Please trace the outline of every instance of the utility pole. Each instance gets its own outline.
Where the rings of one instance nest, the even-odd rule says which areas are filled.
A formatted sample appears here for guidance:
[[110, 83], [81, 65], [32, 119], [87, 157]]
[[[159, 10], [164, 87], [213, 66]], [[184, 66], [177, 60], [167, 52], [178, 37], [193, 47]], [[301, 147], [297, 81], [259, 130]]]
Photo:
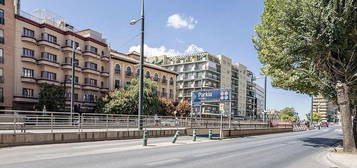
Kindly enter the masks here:
[[310, 120], [310, 130], [312, 128], [313, 124], [313, 103], [314, 99], [312, 94], [311, 97], [311, 107]]

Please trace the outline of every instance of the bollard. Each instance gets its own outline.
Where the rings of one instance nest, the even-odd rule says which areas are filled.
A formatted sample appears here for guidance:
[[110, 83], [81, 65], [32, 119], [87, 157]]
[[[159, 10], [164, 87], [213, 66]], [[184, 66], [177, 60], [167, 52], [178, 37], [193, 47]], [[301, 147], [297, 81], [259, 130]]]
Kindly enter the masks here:
[[196, 129], [193, 129], [193, 133], [192, 136], [193, 134], [192, 141], [196, 141], [196, 137], [197, 137], [196, 133]]
[[143, 146], [147, 146], [148, 135], [148, 131], [146, 129], [143, 133]]
[[209, 138], [211, 141], [212, 137], [212, 129], [209, 129]]
[[178, 131], [177, 130], [172, 140], [172, 143], [175, 143], [178, 137], [180, 132]]

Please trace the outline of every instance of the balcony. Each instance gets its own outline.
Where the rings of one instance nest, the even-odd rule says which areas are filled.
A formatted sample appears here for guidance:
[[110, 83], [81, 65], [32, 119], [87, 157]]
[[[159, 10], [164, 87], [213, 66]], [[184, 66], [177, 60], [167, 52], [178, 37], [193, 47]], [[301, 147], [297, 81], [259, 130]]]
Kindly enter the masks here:
[[62, 47], [58, 44], [53, 42], [51, 42], [47, 40], [39, 40], [38, 43], [38, 45], [47, 46], [60, 50], [61, 48]]
[[[71, 88], [71, 81], [69, 80], [66, 81], [61, 83], [67, 88]], [[79, 89], [81, 89], [81, 85], [79, 83], [75, 83], [74, 88]]]
[[54, 62], [49, 60], [44, 59], [40, 59], [36, 62], [40, 65], [46, 65], [58, 68], [60, 67], [60, 64], [58, 62]]
[[83, 54], [83, 57], [90, 56], [88, 57], [92, 57], [97, 59], [101, 59], [101, 57], [96, 53], [86, 50], [87, 51], [85, 51], [81, 54]]
[[109, 77], [109, 72], [102, 71], [101, 73], [100, 71], [100, 75], [104, 77]]
[[39, 78], [41, 79], [37, 79], [37, 83], [42, 84], [44, 83], [51, 84], [55, 85], [60, 86], [60, 82], [55, 80], [43, 78]]
[[19, 102], [28, 102], [37, 103], [38, 102], [38, 98], [32, 97], [18, 96], [14, 96], [14, 100], [12, 101]]
[[28, 42], [34, 44], [38, 45], [37, 44], [37, 41], [35, 37], [28, 36], [24, 35], [23, 36], [22, 34], [21, 39], [23, 42]]
[[109, 88], [107, 88], [101, 87], [100, 90], [102, 92], [108, 92], [109, 90]]
[[101, 60], [104, 61], [109, 61], [109, 56], [103, 55], [102, 57], [101, 55]]
[[21, 60], [25, 62], [28, 62], [36, 64], [37, 63], [37, 59], [33, 56], [21, 56]]
[[83, 68], [82, 67], [82, 72], [85, 73], [91, 73], [96, 75], [100, 75], [100, 72], [98, 70], [89, 68], [87, 67]]
[[26, 77], [22, 76], [21, 79], [22, 82], [32, 83], [36, 83], [36, 79], [33, 77]]
[[83, 86], [82, 84], [82, 89], [84, 90], [88, 90], [99, 91], [99, 87], [95, 85], [88, 84], [84, 84]]
[[[73, 50], [72, 46], [68, 45], [65, 45], [61, 47], [62, 49], [62, 51], [71, 52], [73, 52]], [[82, 54], [81, 50], [75, 50], [76, 54], [81, 55]]]
[[[72, 65], [69, 63], [64, 63], [60, 66], [62, 66], [62, 69], [68, 70], [72, 70]], [[75, 68], [76, 71], [81, 72], [82, 71], [81, 67], [77, 66]]]

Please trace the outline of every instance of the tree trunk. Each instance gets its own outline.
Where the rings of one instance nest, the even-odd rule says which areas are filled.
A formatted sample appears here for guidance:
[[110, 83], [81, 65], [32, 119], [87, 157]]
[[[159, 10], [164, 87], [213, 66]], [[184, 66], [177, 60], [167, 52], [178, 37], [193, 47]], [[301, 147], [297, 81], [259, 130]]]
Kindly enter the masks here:
[[355, 140], [353, 133], [352, 114], [352, 110], [350, 104], [350, 93], [349, 86], [348, 86], [344, 83], [338, 82], [336, 86], [338, 104], [341, 112], [341, 117], [343, 136], [343, 151], [346, 152], [357, 152]]

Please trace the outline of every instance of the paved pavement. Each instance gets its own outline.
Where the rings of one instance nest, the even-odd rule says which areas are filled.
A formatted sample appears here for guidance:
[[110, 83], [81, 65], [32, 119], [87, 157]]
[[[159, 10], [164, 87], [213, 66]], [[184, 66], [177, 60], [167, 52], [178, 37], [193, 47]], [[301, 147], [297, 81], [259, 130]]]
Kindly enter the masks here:
[[209, 168], [226, 168], [230, 167], [239, 168], [323, 168], [335, 167], [325, 158], [328, 147], [340, 141], [341, 136], [341, 132], [334, 128], [324, 128], [326, 129], [307, 131], [265, 135], [222, 140], [210, 140], [198, 137], [199, 142], [192, 142], [190, 137], [180, 137], [175, 145], [170, 143], [171, 138], [153, 138], [149, 139], [149, 147], [141, 147], [141, 140], [129, 140], [109, 141], [44, 145], [15, 147], [0, 149], [0, 168], [62, 168], [66, 167], [75, 168], [93, 168], [140, 167], [159, 167], [182, 168], [186, 167]]

